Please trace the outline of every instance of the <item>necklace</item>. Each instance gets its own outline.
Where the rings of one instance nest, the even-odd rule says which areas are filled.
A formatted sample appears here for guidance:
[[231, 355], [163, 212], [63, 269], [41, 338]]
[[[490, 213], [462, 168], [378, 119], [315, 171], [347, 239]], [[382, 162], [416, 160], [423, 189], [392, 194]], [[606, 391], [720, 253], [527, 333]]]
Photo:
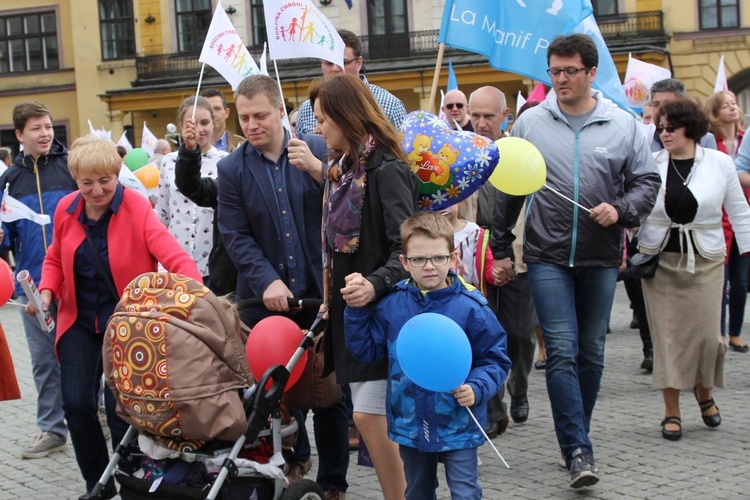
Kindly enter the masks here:
[[683, 182], [684, 187], [688, 184], [687, 178], [690, 178], [689, 177], [689, 173], [687, 177], [683, 177], [677, 168], [672, 158], [670, 156], [670, 161], [673, 168], [676, 173]]

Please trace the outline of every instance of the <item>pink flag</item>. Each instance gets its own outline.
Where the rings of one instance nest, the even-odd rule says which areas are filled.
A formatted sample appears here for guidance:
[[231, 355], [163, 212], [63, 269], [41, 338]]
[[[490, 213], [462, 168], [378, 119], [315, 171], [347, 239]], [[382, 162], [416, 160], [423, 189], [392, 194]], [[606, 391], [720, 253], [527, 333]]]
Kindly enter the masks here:
[[534, 88], [527, 98], [527, 101], [533, 101], [543, 102], [546, 98], [547, 91], [545, 85], [540, 82]]

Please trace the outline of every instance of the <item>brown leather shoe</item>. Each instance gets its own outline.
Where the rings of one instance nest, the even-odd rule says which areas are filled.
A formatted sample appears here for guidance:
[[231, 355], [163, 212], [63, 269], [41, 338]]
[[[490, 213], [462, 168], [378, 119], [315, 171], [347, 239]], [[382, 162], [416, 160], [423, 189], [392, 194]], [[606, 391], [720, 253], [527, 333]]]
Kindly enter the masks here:
[[290, 484], [295, 482], [303, 478], [307, 472], [311, 469], [312, 465], [312, 461], [309, 457], [305, 462], [296, 461], [288, 463], [284, 465], [284, 473], [288, 480]]
[[324, 495], [325, 500], [345, 500], [346, 498], [346, 493], [342, 491], [330, 490], [331, 491], [326, 491]]

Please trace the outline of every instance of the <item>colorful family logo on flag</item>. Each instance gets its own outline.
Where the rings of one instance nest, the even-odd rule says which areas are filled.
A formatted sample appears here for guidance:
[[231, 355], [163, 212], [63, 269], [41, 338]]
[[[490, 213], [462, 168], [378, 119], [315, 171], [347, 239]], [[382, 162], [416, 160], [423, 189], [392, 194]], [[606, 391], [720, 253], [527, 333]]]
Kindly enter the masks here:
[[490, 140], [473, 132], [455, 131], [448, 126], [444, 120], [430, 113], [421, 110], [410, 113], [404, 121], [401, 127], [403, 137], [402, 146], [408, 157], [411, 169], [418, 177], [419, 200], [420, 208], [424, 210], [442, 210], [465, 199], [481, 187], [489, 178], [499, 161], [498, 147]]
[[665, 68], [636, 59], [629, 55], [628, 63], [625, 76], [625, 82], [623, 85], [623, 89], [630, 105], [636, 108], [643, 107], [650, 99], [650, 89], [654, 82], [672, 77], [669, 69]]
[[245, 77], [260, 73], [260, 70], [244, 44], [240, 36], [229, 19], [220, 2], [218, 2], [198, 61], [208, 64], [221, 74], [234, 90]]
[[288, 1], [264, 0], [264, 7], [268, 37], [270, 56], [272, 60], [305, 57], [312, 57], [326, 60], [343, 67], [343, 61], [344, 43], [329, 19], [307, 0]]
[[45, 225], [51, 223], [51, 217], [46, 214], [39, 214], [35, 212], [29, 207], [20, 201], [8, 194], [7, 185], [0, 206], [0, 219], [4, 222], [11, 222], [22, 219], [27, 219], [39, 225]]

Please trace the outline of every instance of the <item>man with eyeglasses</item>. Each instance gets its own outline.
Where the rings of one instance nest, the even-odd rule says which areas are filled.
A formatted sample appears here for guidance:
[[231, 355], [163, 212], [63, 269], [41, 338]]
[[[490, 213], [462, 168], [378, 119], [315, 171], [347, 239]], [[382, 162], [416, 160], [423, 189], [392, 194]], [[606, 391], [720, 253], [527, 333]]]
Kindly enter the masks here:
[[454, 89], [447, 92], [444, 97], [443, 108], [442, 110], [448, 118], [450, 122], [450, 126], [455, 130], [474, 131], [472, 124], [469, 117], [467, 99], [466, 95], [458, 89]]
[[[599, 481], [589, 430], [603, 372], [606, 331], [621, 263], [623, 227], [638, 227], [653, 208], [661, 182], [644, 137], [633, 117], [591, 87], [597, 73], [598, 55], [595, 43], [586, 35], [575, 34], [556, 38], [548, 47], [547, 56], [550, 76], [556, 95], [528, 110], [515, 122], [511, 135], [528, 140], [541, 151], [547, 165], [547, 186], [530, 196], [526, 210], [525, 237], [523, 250], [533, 297], [547, 352], [546, 381], [558, 443], [570, 476], [570, 487], [577, 488], [591, 486]], [[494, 226], [490, 243], [495, 261], [495, 273], [512, 278], [513, 270], [507, 258], [512, 255], [513, 229], [525, 199], [498, 193], [495, 202]], [[579, 204], [582, 208], [561, 197], [551, 188]]]
[[[406, 111], [403, 102], [385, 89], [369, 83], [365, 75], [360, 73], [363, 66], [363, 60], [360, 39], [350, 30], [339, 29], [338, 32], [345, 44], [343, 68], [328, 61], [322, 60], [321, 67], [324, 77], [338, 73], [346, 73], [359, 76], [372, 92], [375, 99], [394, 126], [398, 129], [406, 116]], [[306, 100], [300, 105], [297, 121], [297, 133], [313, 134], [317, 125], [310, 102]]]
[[[672, 100], [683, 97], [687, 97], [687, 93], [683, 82], [677, 79], [672, 78], [668, 78], [655, 82], [650, 89], [651, 95], [651, 104], [655, 111], [655, 115], [658, 114], [658, 110], [660, 106]], [[715, 137], [711, 132], [707, 132], [698, 142], [701, 147], [712, 149], [717, 149], [717, 143]], [[659, 132], [655, 132], [654, 139], [651, 144], [651, 152], [658, 152], [664, 149]]]

